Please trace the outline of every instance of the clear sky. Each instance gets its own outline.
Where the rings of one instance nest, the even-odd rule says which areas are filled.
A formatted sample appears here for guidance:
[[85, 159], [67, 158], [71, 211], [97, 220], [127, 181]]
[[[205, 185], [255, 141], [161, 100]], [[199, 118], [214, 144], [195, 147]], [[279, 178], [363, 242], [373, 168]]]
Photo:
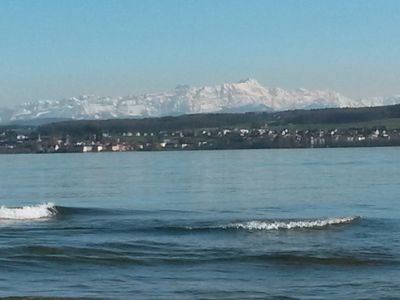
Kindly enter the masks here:
[[285, 88], [303, 87], [335, 90], [351, 97], [400, 94], [400, 0], [276, 0], [272, 1], [264, 0], [92, 0], [0, 0], [0, 106], [7, 106], [31, 100], [60, 98], [84, 94], [115, 95], [170, 90], [180, 83], [199, 85], [234, 82], [247, 77], [254, 78], [267, 87], [279, 86]]

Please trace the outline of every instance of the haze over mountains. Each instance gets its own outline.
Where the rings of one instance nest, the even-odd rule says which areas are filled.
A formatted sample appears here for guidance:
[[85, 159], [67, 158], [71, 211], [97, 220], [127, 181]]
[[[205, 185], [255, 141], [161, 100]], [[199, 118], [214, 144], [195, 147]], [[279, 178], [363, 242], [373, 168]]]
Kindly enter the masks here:
[[45, 119], [98, 119], [155, 117], [173, 115], [204, 113], [264, 111], [279, 111], [297, 109], [333, 108], [391, 105], [400, 103], [400, 95], [389, 97], [378, 97], [358, 99], [352, 99], [333, 91], [325, 90], [310, 90], [301, 88], [293, 90], [287, 90], [279, 88], [268, 88], [264, 87], [254, 79], [248, 79], [233, 83], [227, 83], [214, 86], [194, 87], [186, 85], [179, 85], [173, 91], [160, 93], [151, 93], [121, 97], [82, 96], [58, 100], [42, 100], [26, 103], [9, 109], [0, 109], [0, 122], [5, 123], [13, 121], [21, 121]]

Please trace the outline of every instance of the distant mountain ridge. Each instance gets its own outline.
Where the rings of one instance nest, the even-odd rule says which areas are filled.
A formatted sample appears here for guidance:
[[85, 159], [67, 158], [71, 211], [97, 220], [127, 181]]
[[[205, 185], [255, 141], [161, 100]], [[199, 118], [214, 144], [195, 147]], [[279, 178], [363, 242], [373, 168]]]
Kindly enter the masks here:
[[301, 88], [292, 90], [287, 90], [279, 88], [265, 88], [258, 81], [249, 78], [235, 83], [227, 83], [214, 86], [194, 87], [186, 85], [178, 85], [173, 91], [161, 93], [150, 93], [120, 97], [81, 96], [58, 100], [42, 100], [26, 103], [13, 108], [0, 110], [0, 123], [44, 119], [75, 119], [79, 120], [92, 119], [135, 118], [168, 116], [203, 113], [265, 111], [280, 111], [298, 109], [335, 108], [390, 105], [400, 103], [400, 96], [367, 98], [355, 100], [333, 91], [325, 90], [310, 90]]

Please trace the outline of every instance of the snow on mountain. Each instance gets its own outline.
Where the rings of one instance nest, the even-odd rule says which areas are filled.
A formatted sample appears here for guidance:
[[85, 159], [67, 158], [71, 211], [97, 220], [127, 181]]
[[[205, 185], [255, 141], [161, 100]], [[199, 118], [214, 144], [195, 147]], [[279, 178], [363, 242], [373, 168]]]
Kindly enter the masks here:
[[400, 95], [393, 95], [395, 96], [379, 97], [372, 97], [368, 98], [360, 99], [359, 104], [360, 102], [360, 106], [377, 106], [392, 105], [399, 104], [400, 102]]
[[334, 107], [351, 107], [384, 105], [400, 103], [400, 96], [368, 98], [358, 100], [354, 100], [332, 91], [322, 90], [310, 90], [304, 89], [286, 90], [279, 88], [266, 88], [253, 79], [248, 79], [233, 83], [227, 83], [215, 86], [194, 87], [186, 85], [178, 85], [172, 92], [158, 93], [151, 93], [140, 95], [133, 95], [121, 97], [82, 96], [59, 100], [42, 100], [23, 104], [12, 109], [0, 110], [0, 122], [53, 118], [90, 119], [133, 118], [202, 113], [228, 112], [267, 111], [278, 111], [294, 109], [308, 109]]

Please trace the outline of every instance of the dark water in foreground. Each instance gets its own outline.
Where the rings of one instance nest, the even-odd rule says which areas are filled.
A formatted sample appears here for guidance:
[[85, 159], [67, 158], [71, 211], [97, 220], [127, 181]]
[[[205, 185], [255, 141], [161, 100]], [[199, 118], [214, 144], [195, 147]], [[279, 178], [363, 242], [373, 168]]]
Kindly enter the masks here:
[[0, 297], [15, 296], [52, 296], [122, 299], [249, 299], [400, 299], [400, 148], [358, 149], [259, 150], [150, 153], [126, 153], [39, 155], [0, 155], [0, 250]]

